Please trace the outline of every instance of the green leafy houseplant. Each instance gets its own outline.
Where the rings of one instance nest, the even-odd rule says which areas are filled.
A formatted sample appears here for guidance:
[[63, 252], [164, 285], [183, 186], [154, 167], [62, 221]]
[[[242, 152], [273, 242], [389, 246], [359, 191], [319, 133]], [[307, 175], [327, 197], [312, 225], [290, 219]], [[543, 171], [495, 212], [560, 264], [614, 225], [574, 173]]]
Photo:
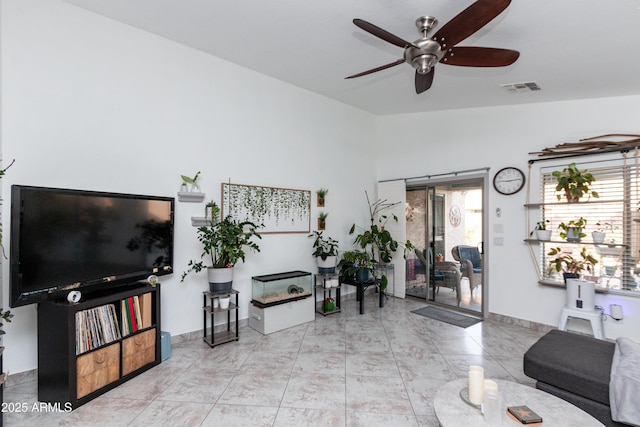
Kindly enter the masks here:
[[580, 253], [580, 258], [575, 258], [569, 253], [563, 252], [561, 248], [557, 247], [555, 248], [551, 248], [547, 255], [556, 258], [550, 259], [548, 273], [550, 274], [554, 271], [579, 275], [581, 272], [586, 271], [592, 274], [594, 265], [598, 263], [597, 259], [587, 252], [586, 247], [583, 247]]
[[548, 220], [541, 220], [537, 222], [534, 228], [530, 233], [530, 237], [534, 235], [536, 231], [543, 231], [547, 230], [547, 224], [551, 223], [550, 222], [550, 220], [546, 219]]
[[326, 225], [326, 218], [328, 217], [328, 213], [324, 212], [325, 211], [320, 211], [318, 214], [318, 222], [317, 220], [319, 230], [324, 230]]
[[560, 237], [569, 241], [575, 240], [579, 240], [587, 235], [581, 231], [587, 226], [587, 221], [584, 217], [580, 217], [574, 220], [571, 220], [567, 223], [561, 222], [557, 228], [561, 230]]
[[373, 272], [373, 267], [375, 263], [366, 251], [356, 250], [351, 250], [343, 252], [342, 258], [339, 263], [341, 281], [344, 282], [355, 281], [358, 271], [362, 269], [367, 270], [371, 273]]
[[[220, 209], [215, 202], [211, 202], [205, 206], [208, 224], [197, 228], [198, 240], [203, 244], [203, 251], [200, 261], [190, 260], [188, 264], [188, 269], [182, 274], [181, 281], [191, 272], [197, 273], [206, 268], [228, 268], [233, 266], [240, 260], [244, 262], [245, 258], [245, 247], [259, 253], [260, 251], [258, 244], [252, 238], [262, 239], [257, 231], [260, 226], [248, 221], [237, 222], [229, 215], [222, 219], [220, 217]], [[204, 260], [205, 256], [210, 263], [205, 264]]]
[[314, 237], [315, 239], [313, 245], [314, 250], [312, 255], [315, 257], [319, 257], [323, 260], [325, 260], [330, 256], [338, 256], [338, 241], [330, 237], [326, 237], [326, 238], [322, 235], [322, 231], [315, 231], [307, 237]]
[[[385, 228], [386, 223], [391, 220], [397, 222], [398, 218], [394, 213], [390, 216], [384, 215], [379, 215], [381, 211], [392, 208], [400, 203], [387, 203], [386, 200], [381, 200], [371, 203], [367, 193], [365, 190], [370, 216], [370, 225], [369, 229], [364, 229], [360, 227], [361, 232], [356, 235], [354, 243], [358, 245], [364, 253], [368, 252], [370, 262], [374, 264], [377, 262], [383, 263], [387, 263], [391, 262], [393, 254], [398, 250], [399, 244]], [[388, 279], [384, 274], [380, 276], [382, 293], [386, 290]], [[405, 251], [413, 248], [411, 242], [407, 240], [404, 245]], [[354, 234], [357, 227], [354, 222], [348, 234]], [[377, 216], [378, 224], [374, 221]]]
[[197, 181], [201, 172], [199, 171], [192, 177], [190, 177], [185, 175], [181, 175], [181, 177], [183, 181], [182, 186], [184, 191], [188, 190], [189, 183], [192, 187], [192, 191], [200, 191]]
[[317, 197], [317, 205], [320, 207], [324, 207], [325, 201], [325, 197], [328, 192], [328, 189], [324, 188], [320, 188], [320, 189], [316, 191]]
[[579, 170], [575, 163], [571, 163], [561, 171], [555, 171], [551, 173], [557, 180], [556, 192], [557, 191], [562, 193], [557, 194], [557, 199], [560, 200], [564, 194], [568, 202], [577, 202], [581, 198], [585, 196], [591, 196], [595, 198], [599, 197], [598, 193], [590, 188], [591, 184], [595, 181], [595, 177], [586, 170]]
[[[3, 308], [0, 308], [0, 318], [5, 321], [10, 323], [14, 315], [9, 311], [11, 310], [4, 311]], [[0, 222], [0, 248], [2, 249], [3, 255], [5, 259], [7, 258], [4, 249], [2, 242], [2, 225]], [[7, 170], [15, 163], [15, 159], [5, 168], [0, 170], [0, 179], [4, 176]], [[5, 333], [2, 322], [0, 324], [0, 335]], [[0, 202], [1, 205], [1, 199]]]

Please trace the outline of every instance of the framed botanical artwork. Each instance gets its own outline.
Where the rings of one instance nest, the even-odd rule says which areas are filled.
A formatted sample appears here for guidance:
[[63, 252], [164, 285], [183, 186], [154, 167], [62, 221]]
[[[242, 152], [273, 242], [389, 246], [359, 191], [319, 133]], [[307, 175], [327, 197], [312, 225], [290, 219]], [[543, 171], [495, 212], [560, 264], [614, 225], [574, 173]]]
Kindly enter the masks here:
[[311, 191], [285, 188], [255, 186], [229, 183], [222, 183], [222, 212], [223, 216], [231, 215], [234, 219], [242, 221], [250, 221], [254, 223], [263, 225], [259, 233], [306, 233], [310, 232]]

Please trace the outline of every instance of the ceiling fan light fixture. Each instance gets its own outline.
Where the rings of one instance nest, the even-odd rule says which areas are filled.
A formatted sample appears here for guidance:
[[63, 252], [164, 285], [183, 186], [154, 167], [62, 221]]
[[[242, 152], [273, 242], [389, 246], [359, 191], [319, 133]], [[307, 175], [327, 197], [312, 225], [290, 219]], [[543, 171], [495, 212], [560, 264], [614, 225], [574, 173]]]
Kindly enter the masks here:
[[411, 63], [416, 70], [419, 74], [428, 74], [433, 66], [438, 62], [438, 58], [434, 55], [430, 54], [424, 54], [413, 58]]

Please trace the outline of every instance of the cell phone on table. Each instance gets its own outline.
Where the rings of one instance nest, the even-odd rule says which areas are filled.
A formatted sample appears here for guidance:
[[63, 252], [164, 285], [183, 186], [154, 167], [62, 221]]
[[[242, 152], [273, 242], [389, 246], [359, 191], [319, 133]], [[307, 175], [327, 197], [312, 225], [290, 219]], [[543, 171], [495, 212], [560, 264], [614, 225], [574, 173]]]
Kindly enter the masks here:
[[542, 423], [542, 418], [528, 407], [529, 406], [523, 405], [518, 406], [512, 406], [507, 408], [508, 412], [512, 415], [519, 421], [524, 424]]

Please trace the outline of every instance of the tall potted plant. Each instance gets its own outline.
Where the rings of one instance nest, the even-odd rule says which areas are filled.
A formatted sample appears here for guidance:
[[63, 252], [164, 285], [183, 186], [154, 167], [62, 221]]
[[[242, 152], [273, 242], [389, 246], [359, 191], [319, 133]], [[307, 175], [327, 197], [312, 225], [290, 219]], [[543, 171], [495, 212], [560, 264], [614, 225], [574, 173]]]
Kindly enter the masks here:
[[595, 177], [586, 170], [579, 170], [575, 163], [571, 163], [561, 171], [555, 171], [551, 173], [557, 180], [556, 192], [557, 191], [561, 193], [556, 195], [559, 201], [564, 195], [568, 202], [578, 202], [583, 196], [598, 198], [599, 196], [597, 192], [591, 189], [591, 184], [595, 181]]
[[[197, 273], [207, 268], [208, 277], [211, 292], [231, 290], [233, 275], [233, 267], [239, 261], [245, 261], [245, 247], [259, 253], [259, 245], [251, 239], [255, 238], [262, 239], [257, 231], [259, 226], [249, 221], [236, 221], [229, 215], [221, 219], [220, 209], [215, 202], [211, 202], [205, 206], [207, 224], [197, 228], [198, 240], [203, 244], [203, 251], [200, 261], [190, 260], [188, 264], [188, 269], [182, 273], [181, 282], [185, 280], [186, 276], [192, 272]], [[211, 262], [205, 264], [204, 258]]]
[[314, 237], [315, 239], [313, 245], [314, 250], [312, 255], [316, 258], [318, 269], [320, 274], [333, 274], [337, 263], [338, 251], [338, 241], [330, 237], [325, 238], [322, 234], [322, 231], [315, 231], [307, 237]]
[[[398, 218], [394, 213], [390, 216], [380, 214], [381, 211], [392, 208], [400, 203], [387, 203], [386, 200], [381, 200], [371, 203], [367, 193], [365, 190], [370, 216], [370, 225], [369, 229], [364, 229], [353, 224], [348, 234], [355, 234], [356, 228], [360, 228], [361, 232], [356, 235], [354, 243], [360, 247], [366, 253], [368, 253], [370, 260], [374, 263], [387, 263], [391, 262], [393, 255], [399, 248], [399, 243], [394, 239], [389, 231], [385, 229], [385, 224], [391, 220], [397, 222]], [[380, 278], [382, 293], [386, 290], [388, 279], [383, 273]], [[404, 250], [413, 248], [411, 242], [407, 240], [403, 246]], [[376, 217], [378, 222], [376, 225]]]

